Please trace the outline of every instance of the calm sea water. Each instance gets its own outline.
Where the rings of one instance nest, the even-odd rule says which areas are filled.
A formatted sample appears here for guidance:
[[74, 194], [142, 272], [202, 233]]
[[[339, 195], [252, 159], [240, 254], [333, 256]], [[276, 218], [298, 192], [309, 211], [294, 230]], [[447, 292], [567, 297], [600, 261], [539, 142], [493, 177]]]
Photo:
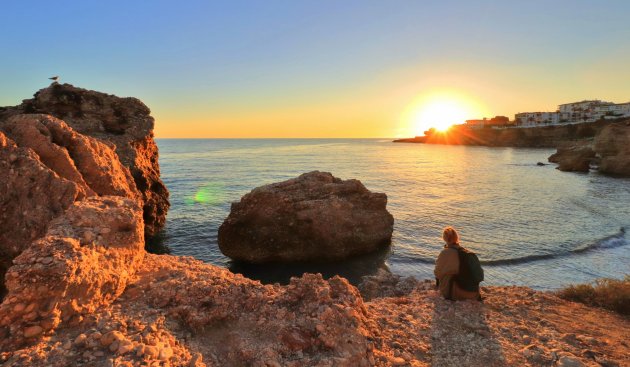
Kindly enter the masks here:
[[[536, 166], [554, 151], [546, 149], [498, 148], [409, 144], [395, 144], [383, 139], [245, 140], [192, 140], [158, 139], [162, 177], [171, 194], [171, 205], [162, 242], [173, 254], [191, 256], [267, 282], [284, 282], [291, 276], [305, 271], [344, 275], [355, 283], [360, 276], [374, 273], [380, 267], [386, 267], [394, 273], [432, 279], [433, 263], [442, 246], [441, 229], [450, 224], [459, 230], [463, 245], [476, 251], [484, 264], [487, 285], [519, 284], [542, 289], [554, 289], [570, 283], [587, 282], [600, 277], [620, 278], [630, 272], [630, 243], [622, 228], [630, 229], [630, 180], [591, 174], [562, 173], [552, 165]], [[396, 220], [390, 250], [337, 264], [316, 264], [251, 266], [233, 263], [218, 250], [217, 229], [229, 213], [230, 204], [257, 186], [285, 180], [312, 170], [328, 171], [343, 179], [354, 178], [361, 180], [370, 190], [388, 194], [388, 209]]]

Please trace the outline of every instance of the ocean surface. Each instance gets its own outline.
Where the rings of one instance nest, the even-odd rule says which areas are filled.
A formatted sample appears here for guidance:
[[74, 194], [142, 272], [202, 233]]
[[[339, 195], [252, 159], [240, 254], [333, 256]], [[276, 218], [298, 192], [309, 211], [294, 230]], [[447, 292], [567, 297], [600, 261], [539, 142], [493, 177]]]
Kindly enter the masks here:
[[[393, 143], [387, 139], [201, 139], [197, 140], [157, 139], [162, 177], [170, 193], [171, 206], [164, 232], [153, 247], [178, 255], [188, 255], [265, 282], [286, 282], [290, 276], [307, 272], [320, 272], [327, 276], [341, 274], [356, 283], [361, 276], [375, 273], [382, 266], [399, 275], [431, 279], [435, 259], [442, 247], [441, 229], [451, 224], [460, 232], [462, 245], [477, 252], [484, 266], [486, 277], [485, 285], [526, 285], [538, 289], [555, 289], [571, 283], [588, 282], [601, 277], [620, 278], [630, 273], [630, 235], [623, 230], [630, 230], [630, 179], [606, 177], [597, 173], [584, 174], [559, 172], [554, 165], [536, 166], [555, 151], [546, 149], [500, 148]], [[328, 171], [343, 179], [357, 178], [370, 190], [388, 194], [388, 209], [396, 219], [391, 248], [382, 252], [335, 264], [315, 264], [251, 266], [232, 262], [218, 250], [217, 229], [229, 213], [231, 203], [258, 186], [288, 179], [313, 170]]]

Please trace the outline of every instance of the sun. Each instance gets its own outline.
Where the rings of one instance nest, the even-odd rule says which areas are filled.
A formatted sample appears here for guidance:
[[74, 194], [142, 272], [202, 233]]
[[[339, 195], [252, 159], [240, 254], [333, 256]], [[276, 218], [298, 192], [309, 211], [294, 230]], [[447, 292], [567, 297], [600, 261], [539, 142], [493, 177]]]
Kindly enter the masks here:
[[422, 135], [426, 131], [432, 128], [442, 132], [447, 131], [452, 125], [464, 123], [466, 119], [476, 118], [480, 110], [479, 106], [470, 98], [461, 94], [452, 92], [433, 92], [425, 95], [415, 100], [408, 114], [409, 123], [411, 128], [418, 135]]

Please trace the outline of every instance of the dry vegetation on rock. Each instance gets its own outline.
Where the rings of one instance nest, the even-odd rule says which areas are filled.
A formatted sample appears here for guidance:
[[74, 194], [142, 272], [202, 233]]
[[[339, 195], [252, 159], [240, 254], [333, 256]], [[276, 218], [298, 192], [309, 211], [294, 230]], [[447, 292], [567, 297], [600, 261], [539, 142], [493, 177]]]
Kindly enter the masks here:
[[626, 275], [623, 280], [611, 279], [602, 279], [598, 280], [593, 284], [582, 284], [570, 286], [558, 292], [559, 296], [565, 299], [611, 310], [621, 314], [630, 316], [630, 275]]

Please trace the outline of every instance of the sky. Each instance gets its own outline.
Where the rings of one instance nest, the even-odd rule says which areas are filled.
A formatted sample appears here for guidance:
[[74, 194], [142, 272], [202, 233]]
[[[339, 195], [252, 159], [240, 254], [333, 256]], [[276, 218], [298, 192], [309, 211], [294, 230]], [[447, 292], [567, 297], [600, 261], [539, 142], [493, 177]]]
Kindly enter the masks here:
[[156, 121], [157, 138], [293, 138], [396, 137], [419, 135], [429, 122], [422, 119], [436, 99], [472, 118], [512, 115], [522, 111], [555, 111], [558, 104], [587, 99], [601, 99], [616, 102], [630, 102], [630, 0], [435, 1], [272, 0], [260, 1], [41, 1], [23, 0], [3, 2], [0, 26], [0, 106], [15, 105], [49, 83], [49, 76], [59, 75], [62, 82], [122, 96], [135, 96], [149, 106]]

